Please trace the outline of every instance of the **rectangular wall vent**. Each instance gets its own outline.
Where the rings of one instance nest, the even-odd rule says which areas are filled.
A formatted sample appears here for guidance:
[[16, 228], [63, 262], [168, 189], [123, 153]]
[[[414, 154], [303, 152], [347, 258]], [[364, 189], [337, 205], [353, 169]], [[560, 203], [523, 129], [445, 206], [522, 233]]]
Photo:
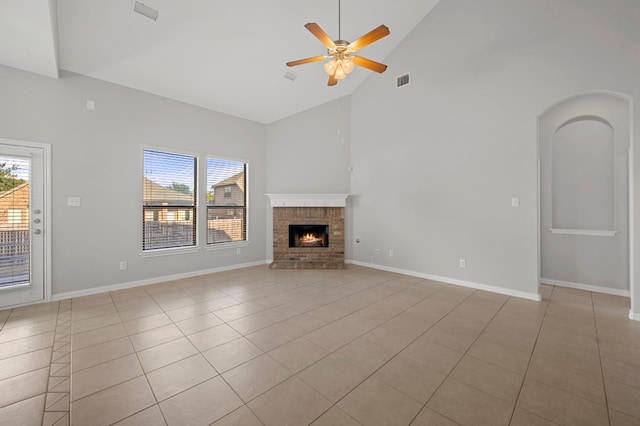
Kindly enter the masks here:
[[286, 78], [292, 81], [295, 81], [297, 78], [297, 74], [289, 70], [288, 69], [284, 75], [284, 78]]
[[159, 12], [159, 10], [147, 4], [141, 2], [137, 0], [134, 0], [134, 4], [133, 11], [142, 15], [154, 21], [157, 21]]
[[410, 74], [408, 73], [397, 77], [396, 80], [396, 87], [399, 88], [403, 86], [408, 85], [410, 81]]

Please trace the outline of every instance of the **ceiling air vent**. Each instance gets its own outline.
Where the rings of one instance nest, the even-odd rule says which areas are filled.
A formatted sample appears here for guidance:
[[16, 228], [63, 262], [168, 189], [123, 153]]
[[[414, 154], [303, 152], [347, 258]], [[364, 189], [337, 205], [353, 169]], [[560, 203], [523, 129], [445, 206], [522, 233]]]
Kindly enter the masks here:
[[403, 86], [408, 85], [410, 81], [410, 77], [409, 73], [396, 77], [396, 87], [399, 88]]
[[284, 75], [284, 78], [286, 78], [292, 81], [295, 81], [297, 78], [297, 74], [289, 70], [288, 69]]
[[159, 10], [149, 5], [136, 0], [134, 2], [133, 11], [142, 15], [154, 21], [157, 21], [159, 12]]

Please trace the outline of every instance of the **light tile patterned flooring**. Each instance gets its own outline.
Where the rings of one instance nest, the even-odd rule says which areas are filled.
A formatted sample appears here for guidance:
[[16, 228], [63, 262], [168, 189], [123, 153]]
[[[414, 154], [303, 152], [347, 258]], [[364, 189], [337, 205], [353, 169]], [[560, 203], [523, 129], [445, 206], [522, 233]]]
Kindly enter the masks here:
[[264, 267], [255, 267], [0, 312], [0, 425], [227, 425], [526, 425], [640, 425], [640, 323], [628, 320], [629, 299], [543, 285], [543, 302], [536, 302], [355, 266], [339, 271], [271, 271]]

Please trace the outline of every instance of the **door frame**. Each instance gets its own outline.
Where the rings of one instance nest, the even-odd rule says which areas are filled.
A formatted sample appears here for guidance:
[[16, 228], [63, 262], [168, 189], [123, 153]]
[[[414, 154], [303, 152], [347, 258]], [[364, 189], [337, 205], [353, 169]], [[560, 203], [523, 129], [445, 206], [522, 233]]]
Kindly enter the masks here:
[[634, 107], [633, 98], [627, 95], [618, 92], [605, 90], [594, 90], [578, 93], [564, 98], [556, 102], [540, 112], [536, 120], [536, 154], [537, 176], [537, 272], [539, 284], [541, 281], [541, 234], [542, 230], [541, 223], [542, 218], [541, 205], [541, 175], [540, 152], [540, 121], [547, 113], [559, 105], [565, 102], [579, 97], [593, 95], [605, 95], [617, 97], [627, 102], [629, 109], [628, 113], [629, 127], [628, 174], [627, 172], [628, 196], [628, 270], [629, 281], [628, 283], [631, 308], [629, 312], [629, 318], [640, 321], [640, 314], [634, 314], [634, 307], [638, 302], [636, 299], [640, 294], [636, 294], [634, 270], [635, 249], [634, 238], [635, 240], [634, 195]]
[[15, 305], [10, 308], [12, 308], [40, 303], [46, 303], [52, 301], [51, 270], [51, 179], [51, 145], [46, 143], [0, 138], [0, 144], [14, 146], [18, 148], [23, 148], [42, 149], [43, 153], [43, 189], [44, 193], [43, 202], [43, 220], [44, 224], [43, 241], [44, 250], [43, 257], [43, 300], [40, 302], [31, 302]]

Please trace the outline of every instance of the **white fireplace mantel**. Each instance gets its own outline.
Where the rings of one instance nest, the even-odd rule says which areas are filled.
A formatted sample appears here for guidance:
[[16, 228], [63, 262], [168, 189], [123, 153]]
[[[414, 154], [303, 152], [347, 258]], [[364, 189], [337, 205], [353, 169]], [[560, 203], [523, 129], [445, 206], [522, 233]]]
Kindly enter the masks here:
[[270, 198], [272, 207], [346, 207], [346, 200], [350, 194], [265, 194]]

